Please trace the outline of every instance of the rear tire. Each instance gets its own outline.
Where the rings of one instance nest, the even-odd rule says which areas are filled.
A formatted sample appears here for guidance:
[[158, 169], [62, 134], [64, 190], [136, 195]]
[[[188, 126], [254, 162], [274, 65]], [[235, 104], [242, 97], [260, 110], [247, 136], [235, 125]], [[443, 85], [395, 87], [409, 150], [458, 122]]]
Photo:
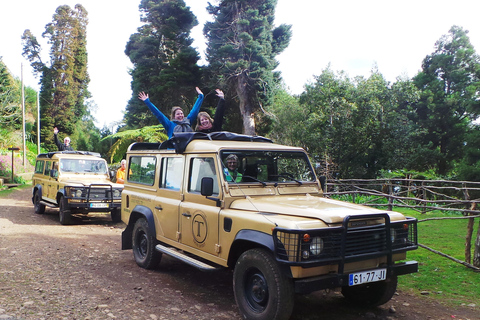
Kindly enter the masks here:
[[158, 242], [148, 226], [148, 222], [143, 218], [139, 218], [135, 223], [132, 235], [132, 247], [135, 260], [138, 265], [143, 268], [148, 269], [152, 269], [157, 267], [160, 262], [162, 255], [162, 253], [156, 250], [155, 246]]
[[392, 298], [395, 293], [397, 286], [397, 276], [390, 276], [385, 281], [369, 283], [363, 285], [355, 286], [348, 286], [342, 287], [342, 295], [351, 303], [358, 306], [365, 307], [372, 307], [381, 305], [387, 302]]
[[243, 253], [238, 260], [234, 269], [233, 284], [235, 297], [237, 304], [244, 319], [267, 320], [285, 320], [290, 318], [293, 309], [294, 301], [294, 297], [293, 282], [282, 273], [276, 261], [270, 253], [264, 249], [252, 249]]
[[40, 203], [41, 201], [40, 191], [37, 190], [34, 195], [34, 212], [37, 214], [44, 214], [45, 210], [45, 205], [44, 205]]
[[61, 224], [64, 225], [68, 225], [72, 223], [71, 211], [69, 210], [68, 205], [68, 201], [65, 197], [61, 196], [59, 202], [59, 219]]

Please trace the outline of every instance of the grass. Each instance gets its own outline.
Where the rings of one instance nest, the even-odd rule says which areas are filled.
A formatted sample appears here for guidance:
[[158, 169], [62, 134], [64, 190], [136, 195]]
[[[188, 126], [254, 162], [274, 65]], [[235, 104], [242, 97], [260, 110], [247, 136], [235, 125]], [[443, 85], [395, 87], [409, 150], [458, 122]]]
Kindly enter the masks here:
[[4, 190], [1, 190], [0, 188], [0, 198], [6, 198], [13, 192], [19, 190], [32, 188], [32, 185], [30, 181], [29, 183], [20, 185], [16, 187], [8, 188]]
[[[419, 294], [423, 292], [428, 292], [430, 296], [447, 304], [457, 306], [464, 304], [474, 304], [478, 307], [478, 298], [480, 294], [480, 273], [458, 263], [420, 247], [418, 249], [407, 254], [409, 260], [415, 260], [419, 262], [419, 273], [406, 275], [399, 278], [400, 288]], [[468, 219], [456, 219], [454, 220], [432, 220], [418, 223], [418, 242], [424, 245], [465, 262], [465, 241]], [[415, 217], [419, 220], [434, 217], [441, 217], [462, 216], [449, 213], [434, 212], [426, 214], [422, 214], [406, 208], [395, 210], [409, 216]], [[472, 243], [472, 261], [475, 244], [476, 230], [479, 225], [477, 217], [475, 225]]]

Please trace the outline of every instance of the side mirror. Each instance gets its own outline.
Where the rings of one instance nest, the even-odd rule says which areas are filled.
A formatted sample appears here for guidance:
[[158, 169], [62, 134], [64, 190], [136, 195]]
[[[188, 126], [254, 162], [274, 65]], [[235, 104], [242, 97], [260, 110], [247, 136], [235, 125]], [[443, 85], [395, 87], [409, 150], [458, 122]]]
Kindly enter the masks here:
[[115, 177], [116, 176], [114, 171], [110, 170], [109, 172], [110, 180], [113, 181]]
[[208, 197], [212, 195], [213, 193], [213, 178], [209, 177], [203, 177], [201, 181], [201, 195]]

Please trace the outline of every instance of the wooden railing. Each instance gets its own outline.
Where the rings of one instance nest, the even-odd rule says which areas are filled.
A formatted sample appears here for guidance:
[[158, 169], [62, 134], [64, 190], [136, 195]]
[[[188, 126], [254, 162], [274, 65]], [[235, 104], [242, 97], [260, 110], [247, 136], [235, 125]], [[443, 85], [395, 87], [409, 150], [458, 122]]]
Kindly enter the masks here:
[[472, 265], [471, 244], [474, 231], [474, 219], [480, 217], [479, 202], [480, 204], [480, 182], [464, 181], [430, 180], [402, 179], [347, 179], [343, 180], [331, 180], [326, 182], [325, 197], [335, 196], [340, 197], [344, 196], [349, 198], [344, 200], [369, 206], [378, 206], [387, 207], [389, 211], [396, 207], [404, 207], [412, 209], [424, 214], [434, 210], [454, 212], [459, 213], [455, 216], [440, 218], [427, 218], [419, 220], [419, 222], [430, 220], [451, 219], [468, 219], [467, 230], [465, 240], [465, 262], [459, 260], [423, 245], [419, 243], [419, 246], [460, 263], [480, 273], [480, 229], [477, 234]]
[[325, 196], [330, 197], [334, 195], [350, 195], [352, 198], [352, 202], [360, 203], [369, 206], [387, 206], [390, 211], [395, 207], [407, 207], [422, 213], [426, 213], [433, 210], [450, 211], [460, 212], [464, 215], [480, 214], [480, 210], [477, 209], [480, 198], [480, 182], [464, 181], [430, 180], [402, 179], [345, 179], [341, 180], [327, 181]]

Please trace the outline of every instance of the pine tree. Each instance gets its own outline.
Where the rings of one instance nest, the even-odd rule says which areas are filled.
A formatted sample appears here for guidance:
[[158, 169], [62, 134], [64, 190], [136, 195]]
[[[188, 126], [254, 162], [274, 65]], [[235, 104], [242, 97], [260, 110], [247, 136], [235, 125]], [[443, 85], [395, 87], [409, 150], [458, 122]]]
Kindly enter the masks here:
[[207, 38], [207, 59], [210, 64], [209, 71], [212, 76], [226, 92], [227, 97], [236, 96], [242, 119], [244, 134], [255, 134], [255, 114], [263, 105], [272, 103], [273, 92], [277, 85], [280, 78], [279, 73], [273, 71], [279, 63], [274, 58], [288, 46], [291, 36], [291, 26], [284, 25], [274, 28], [274, 13], [277, 0], [223, 0], [216, 6], [210, 4], [206, 10], [215, 17], [214, 22], [207, 22], [204, 28], [204, 33]]
[[[41, 90], [40, 95], [41, 117], [41, 136], [46, 148], [52, 150], [56, 148], [53, 142], [53, 127], [57, 127], [63, 134], [72, 135], [75, 131], [76, 125], [87, 112], [85, 100], [91, 96], [88, 90], [89, 77], [87, 70], [86, 29], [88, 23], [87, 12], [81, 5], [76, 5], [73, 10], [67, 5], [57, 7], [51, 23], [47, 23], [43, 37], [47, 38], [50, 45], [50, 61], [48, 65], [41, 60], [40, 53], [41, 48], [35, 36], [27, 29], [22, 36], [23, 44], [23, 55], [30, 61], [35, 73], [40, 75]], [[72, 146], [76, 142], [72, 141]]]
[[197, 63], [200, 58], [198, 52], [191, 46], [193, 39], [189, 37], [192, 28], [198, 24], [197, 19], [183, 0], [142, 0], [139, 7], [142, 14], [142, 21], [146, 23], [139, 28], [137, 33], [133, 34], [127, 44], [125, 52], [135, 67], [131, 71], [133, 96], [127, 105], [125, 117], [127, 128], [131, 129], [158, 124], [158, 120], [154, 117], [142, 101], [136, 97], [139, 92], [144, 91], [148, 93], [152, 102], [165, 114], [169, 116], [171, 107], [177, 105], [183, 107], [188, 112], [196, 98], [195, 86], [199, 86], [201, 75]]

